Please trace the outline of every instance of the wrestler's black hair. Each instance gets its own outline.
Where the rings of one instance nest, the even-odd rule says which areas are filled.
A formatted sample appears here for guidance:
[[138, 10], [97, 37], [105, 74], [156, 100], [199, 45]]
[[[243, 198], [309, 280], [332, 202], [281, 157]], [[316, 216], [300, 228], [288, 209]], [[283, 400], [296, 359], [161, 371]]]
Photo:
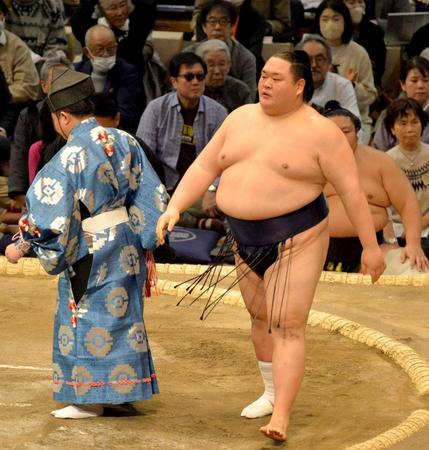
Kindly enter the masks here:
[[92, 100], [94, 104], [94, 115], [101, 117], [115, 118], [115, 117], [119, 111], [118, 103], [116, 99], [113, 95], [106, 93], [98, 92], [100, 93], [96, 93], [92, 96]]
[[424, 77], [429, 76], [429, 62], [426, 58], [419, 56], [414, 56], [414, 57], [404, 62], [401, 67], [400, 72], [400, 82], [404, 83], [410, 71], [414, 69], [420, 72]]
[[316, 11], [314, 23], [314, 28], [313, 32], [322, 35], [320, 29], [320, 16], [326, 9], [330, 9], [334, 11], [342, 16], [344, 20], [344, 30], [341, 36], [341, 40], [343, 44], [347, 44], [351, 41], [353, 34], [353, 25], [349, 9], [342, 0], [323, 0], [318, 7]]
[[181, 65], [190, 66], [197, 64], [199, 64], [202, 66], [204, 74], [207, 74], [207, 66], [203, 59], [194, 53], [192, 52], [183, 52], [178, 54], [177, 54], [170, 60], [169, 67], [169, 73], [171, 77], [178, 77], [180, 70]]
[[303, 98], [305, 102], [309, 102], [313, 96], [314, 88], [310, 60], [308, 55], [305, 51], [301, 50], [296, 50], [292, 52], [287, 51], [274, 54], [272, 57], [276, 57], [288, 61], [291, 65], [291, 70], [294, 77], [295, 82], [300, 79], [304, 79], [305, 83], [303, 94]]
[[319, 114], [324, 115], [325, 110], [324, 109], [322, 106], [316, 103], [311, 102], [309, 105], [310, 106], [318, 112]]
[[400, 118], [405, 117], [411, 112], [414, 112], [416, 116], [419, 120], [421, 124], [421, 132], [428, 124], [428, 116], [417, 101], [411, 98], [400, 98], [391, 102], [386, 111], [386, 115], [384, 119], [384, 124], [390, 135], [396, 138], [393, 133], [392, 130], [396, 121]]
[[347, 109], [341, 107], [340, 103], [334, 100], [330, 100], [325, 104], [324, 111], [324, 116], [329, 118], [330, 117], [346, 117], [350, 119], [354, 126], [357, 133], [361, 128], [361, 120], [357, 116]]
[[237, 13], [236, 9], [232, 3], [224, 0], [212, 0], [205, 3], [202, 8], [199, 15], [199, 20], [202, 25], [206, 24], [209, 13], [214, 9], [219, 9], [226, 13], [229, 17], [231, 25], [235, 23], [237, 19]]

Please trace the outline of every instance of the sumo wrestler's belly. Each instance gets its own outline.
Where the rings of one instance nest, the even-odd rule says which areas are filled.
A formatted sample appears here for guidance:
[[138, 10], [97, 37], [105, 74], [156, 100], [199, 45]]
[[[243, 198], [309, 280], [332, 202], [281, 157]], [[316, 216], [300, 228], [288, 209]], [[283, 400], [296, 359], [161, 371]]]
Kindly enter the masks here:
[[255, 220], [266, 219], [281, 216], [290, 212], [295, 211], [308, 204], [318, 197], [321, 192], [321, 186], [319, 185], [293, 181], [274, 177], [269, 178], [265, 177], [257, 181], [251, 182], [247, 179], [233, 179], [229, 177], [222, 177], [219, 186], [216, 198], [218, 207], [227, 215], [240, 219]]
[[[340, 199], [338, 196], [328, 197], [329, 213], [329, 231], [331, 237], [349, 237], [358, 236], [355, 228], [352, 224]], [[376, 231], [382, 230], [388, 222], [388, 216], [386, 208], [375, 205], [369, 205], [374, 225]]]

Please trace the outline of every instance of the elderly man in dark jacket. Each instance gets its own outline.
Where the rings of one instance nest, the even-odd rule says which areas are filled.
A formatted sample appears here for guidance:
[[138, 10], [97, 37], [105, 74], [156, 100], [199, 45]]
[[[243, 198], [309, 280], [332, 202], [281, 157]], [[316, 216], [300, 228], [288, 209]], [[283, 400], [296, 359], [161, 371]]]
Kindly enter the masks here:
[[85, 59], [75, 65], [76, 70], [87, 74], [91, 76], [96, 92], [101, 92], [108, 93], [114, 96], [118, 104], [121, 115], [121, 119], [120, 124], [123, 129], [130, 132], [135, 132], [142, 111], [139, 108], [140, 93], [138, 73], [137, 68], [121, 58], [117, 57], [117, 45], [113, 31], [109, 28], [103, 25], [95, 25], [87, 31], [85, 40], [86, 44], [84, 52], [88, 59]]
[[130, 2], [127, 0], [81, 0], [79, 7], [71, 18], [71, 25], [73, 33], [77, 40], [81, 43], [82, 47], [86, 45], [85, 36], [88, 29], [97, 24], [103, 24], [110, 27], [114, 33], [118, 45], [117, 56], [134, 65], [138, 68], [140, 76], [144, 73], [145, 62], [152, 57], [153, 51], [153, 46], [147, 39], [155, 23], [156, 3], [154, 0], [133, 0]]

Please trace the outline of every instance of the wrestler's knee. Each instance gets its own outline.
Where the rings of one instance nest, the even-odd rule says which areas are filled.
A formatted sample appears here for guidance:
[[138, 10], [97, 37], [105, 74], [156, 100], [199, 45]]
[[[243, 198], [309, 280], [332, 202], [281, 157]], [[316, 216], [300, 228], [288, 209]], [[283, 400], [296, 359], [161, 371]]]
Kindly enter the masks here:
[[259, 305], [252, 305], [252, 307], [247, 309], [252, 318], [252, 321], [265, 322], [266, 324], [267, 320], [267, 311], [264, 302]]
[[289, 341], [300, 340], [304, 339], [305, 335], [306, 323], [301, 321], [295, 321], [288, 320], [284, 321], [279, 321], [276, 327], [272, 327], [272, 333], [274, 338], [279, 337], [283, 340], [285, 339]]
[[260, 330], [265, 332], [267, 329], [267, 317], [265, 316], [255, 316], [257, 317], [252, 317], [252, 328], [256, 330]]

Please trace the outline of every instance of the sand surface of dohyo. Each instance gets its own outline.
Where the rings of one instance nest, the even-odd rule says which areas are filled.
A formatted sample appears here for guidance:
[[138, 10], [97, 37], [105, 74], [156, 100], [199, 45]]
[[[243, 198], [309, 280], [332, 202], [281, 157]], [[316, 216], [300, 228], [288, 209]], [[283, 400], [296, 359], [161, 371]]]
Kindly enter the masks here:
[[[206, 321], [199, 320], [202, 304], [198, 302], [191, 306], [176, 307], [176, 299], [163, 295], [146, 301], [145, 319], [161, 391], [150, 401], [135, 403], [136, 413], [130, 416], [119, 416], [110, 410], [107, 417], [79, 421], [54, 419], [48, 413], [58, 405], [51, 398], [50, 371], [51, 351], [52, 324], [55, 305], [56, 282], [48, 278], [0, 276], [0, 449], [185, 449], [208, 450], [235, 449], [245, 450], [277, 448], [296, 450], [337, 450], [366, 441], [398, 425], [416, 410], [429, 410], [429, 396], [419, 396], [415, 387], [402, 369], [380, 352], [342, 336], [314, 327], [308, 327], [308, 352], [306, 377], [294, 407], [287, 444], [276, 445], [258, 432], [258, 428], [267, 422], [267, 418], [250, 420], [239, 417], [241, 408], [261, 394], [262, 387], [249, 336], [249, 321], [245, 310], [237, 306], [219, 305]], [[412, 348], [425, 360], [429, 361], [429, 287], [411, 287], [355, 286], [320, 283], [313, 308], [338, 315], [380, 331]], [[429, 427], [425, 427], [404, 441], [391, 447], [396, 450], [429, 450]], [[41, 370], [35, 370], [15, 366], [32, 366]]]

